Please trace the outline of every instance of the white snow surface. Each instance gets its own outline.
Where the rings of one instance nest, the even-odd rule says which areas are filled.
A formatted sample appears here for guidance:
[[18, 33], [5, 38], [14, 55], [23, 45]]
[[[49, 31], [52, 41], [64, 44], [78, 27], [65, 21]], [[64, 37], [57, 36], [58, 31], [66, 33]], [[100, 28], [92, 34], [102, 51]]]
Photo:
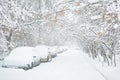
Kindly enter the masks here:
[[46, 63], [44, 63], [30, 70], [26, 71], [25, 71], [21, 69], [16, 69], [4, 68], [0, 68], [0, 80], [120, 80], [120, 76], [119, 78], [120, 72], [118, 68], [110, 67], [102, 67], [97, 63], [100, 63], [95, 61], [94, 64], [92, 59], [91, 59], [84, 53], [81, 50], [71, 49], [61, 54], [60, 54], [50, 62]]
[[49, 46], [49, 51], [51, 55], [56, 55], [57, 53], [57, 51], [58, 47], [56, 46], [51, 46], [50, 48]]
[[89, 3], [95, 3], [101, 1], [99, 0], [88, 0]]
[[24, 47], [20, 47], [16, 48], [12, 51], [11, 51], [10, 55], [5, 58], [2, 65], [7, 67], [11, 67], [14, 68], [27, 66], [27, 64], [31, 64], [32, 62], [36, 62], [40, 60], [42, 58], [47, 58], [49, 54], [50, 55], [54, 56], [58, 55], [56, 54], [62, 51], [64, 51], [65, 47], [63, 47], [63, 46], [58, 48], [57, 46], [52, 46], [38, 45], [40, 46], [32, 47], [26, 47], [28, 46]]
[[3, 65], [16, 66], [16, 67], [19, 66], [25, 66], [27, 64], [31, 63], [33, 60], [33, 56], [35, 55], [34, 48], [32, 47], [19, 47], [17, 48], [12, 51], [11, 51], [10, 55], [6, 57], [3, 63]]
[[53, 60], [53, 61], [48, 63], [42, 64], [39, 66], [30, 70], [26, 71], [18, 69], [2, 68], [0, 68], [0, 80], [105, 80], [103, 76], [100, 75], [97, 71], [93, 69], [91, 65], [88, 64], [88, 63], [82, 54], [82, 52], [75, 50], [69, 50], [63, 53], [64, 54], [59, 54], [59, 56], [54, 59]]
[[94, 15], [96, 16], [92, 16], [91, 19], [93, 20], [101, 18], [101, 15]]
[[49, 47], [45, 45], [38, 45], [40, 46], [36, 46], [34, 50], [37, 55], [41, 58], [47, 58], [47, 57], [49, 53], [48, 54], [49, 50]]

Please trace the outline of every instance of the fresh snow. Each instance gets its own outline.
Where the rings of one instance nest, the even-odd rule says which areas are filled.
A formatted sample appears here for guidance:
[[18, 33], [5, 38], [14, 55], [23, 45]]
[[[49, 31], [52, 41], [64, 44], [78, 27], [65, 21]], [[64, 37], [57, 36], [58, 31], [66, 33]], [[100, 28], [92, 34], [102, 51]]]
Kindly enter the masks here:
[[24, 47], [19, 47], [12, 50], [9, 56], [6, 57], [3, 61], [3, 62], [2, 66], [5, 67], [17, 68], [21, 67], [25, 67], [29, 65], [35, 64], [40, 62], [40, 59], [44, 59], [46, 60], [50, 54], [52, 58], [55, 58], [59, 52], [60, 53], [61, 53], [65, 51], [66, 49], [67, 51], [67, 47], [63, 46], [58, 47], [56, 46], [52, 46], [38, 45], [40, 46], [32, 47], [26, 47], [28, 46]]
[[33, 56], [35, 55], [34, 48], [32, 47], [19, 47], [17, 48], [12, 51], [11, 52], [9, 56], [7, 56], [3, 62], [3, 65], [6, 66], [6, 65], [9, 66], [14, 67], [12, 66], [16, 67], [21, 66], [26, 66], [26, 64], [31, 64], [29, 63], [33, 62]]
[[[105, 66], [107, 65], [102, 66], [100, 63], [102, 62], [99, 62], [96, 60], [93, 61], [92, 59], [88, 57], [85, 53], [78, 49], [74, 48], [70, 48], [70, 49], [63, 53], [58, 55], [56, 58], [52, 59], [52, 61], [47, 63], [43, 63], [36, 67], [27, 71], [25, 71], [21, 69], [2, 68], [0, 68], [0, 80], [120, 80], [120, 66], [116, 67], [110, 66]], [[2, 63], [1, 61], [0, 63]]]
[[120, 25], [116, 24], [113, 26], [115, 29], [119, 27], [119, 26]]
[[26, 71], [25, 71], [21, 69], [16, 69], [4, 68], [0, 68], [0, 80], [105, 80], [105, 78], [97, 71], [90, 65], [83, 54], [83, 52], [79, 50], [69, 50], [67, 51], [62, 54], [60, 54], [50, 62], [48, 63], [44, 63], [39, 66], [36, 67], [30, 70]]
[[36, 46], [35, 49], [35, 53], [39, 54], [37, 55], [41, 57], [39, 58], [47, 58], [47, 57], [49, 53], [48, 54], [49, 51], [49, 47], [45, 45], [38, 45], [40, 46]]
[[55, 56], [57, 55], [57, 51], [58, 47], [56, 46], [51, 46], [50, 48], [49, 46], [49, 51], [50, 55]]
[[101, 18], [101, 15], [94, 15], [96, 16], [91, 16], [92, 21], [93, 20]]
[[[91, 64], [91, 65], [94, 69], [100, 73], [101, 75], [104, 76], [106, 80], [120, 80], [120, 63], [117, 63], [117, 66], [116, 67], [111, 65], [111, 66], [109, 66], [104, 63], [102, 63], [100, 61], [96, 59], [96, 60], [92, 60], [92, 59], [88, 58], [88, 56], [87, 56], [88, 62], [89, 64]], [[118, 62], [119, 62], [119, 61]]]
[[99, 0], [88, 0], [89, 3], [95, 3], [101, 1]]

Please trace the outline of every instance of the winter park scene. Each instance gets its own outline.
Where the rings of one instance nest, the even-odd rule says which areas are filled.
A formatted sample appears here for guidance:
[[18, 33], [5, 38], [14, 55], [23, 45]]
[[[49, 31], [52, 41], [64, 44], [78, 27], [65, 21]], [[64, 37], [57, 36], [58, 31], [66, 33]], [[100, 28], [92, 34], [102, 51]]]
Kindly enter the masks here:
[[0, 80], [120, 80], [120, 0], [0, 0]]

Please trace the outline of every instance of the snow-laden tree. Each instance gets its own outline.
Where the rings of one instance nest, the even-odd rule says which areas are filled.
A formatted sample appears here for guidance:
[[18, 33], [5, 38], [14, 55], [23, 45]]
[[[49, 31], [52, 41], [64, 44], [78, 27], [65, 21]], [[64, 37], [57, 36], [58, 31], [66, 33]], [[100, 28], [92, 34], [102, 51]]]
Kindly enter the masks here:
[[[22, 3], [21, 1], [20, 6], [17, 1], [18, 0], [1, 0], [0, 3], [0, 15], [1, 19], [0, 24], [0, 29], [2, 37], [1, 38], [2, 40], [0, 42], [2, 43], [7, 42], [3, 45], [1, 44], [2, 47], [6, 46], [7, 49], [5, 50], [9, 52], [10, 51], [14, 48], [18, 46], [22, 46], [29, 42], [31, 45], [31, 41], [33, 40], [30, 40], [34, 37], [31, 35], [33, 35], [31, 31], [33, 27], [33, 26], [31, 27], [30, 25], [37, 19], [36, 16], [36, 12], [31, 8], [29, 9], [27, 5], [26, 7], [27, 3], [28, 2], [24, 2]], [[0, 50], [4, 52], [4, 49], [2, 48], [0, 48]]]
[[81, 29], [86, 33], [82, 33], [82, 35], [84, 39], [81, 40], [85, 40], [83, 44], [84, 46], [84, 50], [89, 53], [90, 53], [90, 57], [91, 56], [94, 58], [99, 57], [97, 58], [101, 58], [98, 56], [102, 56], [103, 57], [103, 61], [107, 62], [109, 66], [111, 64], [117, 65], [116, 64], [115, 60], [116, 56], [115, 58], [117, 51], [118, 53], [119, 39], [119, 6], [120, 8], [119, 4], [119, 0], [104, 0], [106, 1], [90, 2], [88, 0], [88, 5], [84, 8], [83, 13], [84, 18], [81, 20], [85, 21], [83, 23], [87, 23], [87, 26], [86, 24], [84, 25], [84, 29]]
[[35, 46], [40, 44], [53, 46], [56, 45], [63, 45], [69, 42], [76, 43], [83, 47], [84, 51], [88, 53], [93, 59], [102, 57], [103, 61], [107, 62], [109, 66], [111, 64], [116, 64], [115, 60], [115, 56], [119, 54], [120, 41], [119, 40], [119, 34], [120, 27], [119, 29], [120, 15], [120, 1], [118, 0], [0, 0], [0, 36], [1, 36], [0, 40], [1, 46], [0, 44], [0, 49], [1, 53], [5, 52], [9, 52], [14, 48], [20, 46]]

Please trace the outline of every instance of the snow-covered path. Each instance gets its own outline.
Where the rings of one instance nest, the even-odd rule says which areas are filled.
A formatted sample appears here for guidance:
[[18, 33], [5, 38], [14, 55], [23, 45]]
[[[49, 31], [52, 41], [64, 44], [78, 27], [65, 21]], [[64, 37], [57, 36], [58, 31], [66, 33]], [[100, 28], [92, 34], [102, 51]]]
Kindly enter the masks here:
[[50, 62], [41, 64], [41, 65], [30, 70], [26, 71], [18, 69], [6, 69], [0, 68], [0, 80], [105, 80], [105, 78], [98, 72], [89, 64], [89, 61], [87, 61], [85, 56], [83, 55], [82, 51], [78, 50], [69, 50], [65, 52], [61, 54], [60, 54]]

